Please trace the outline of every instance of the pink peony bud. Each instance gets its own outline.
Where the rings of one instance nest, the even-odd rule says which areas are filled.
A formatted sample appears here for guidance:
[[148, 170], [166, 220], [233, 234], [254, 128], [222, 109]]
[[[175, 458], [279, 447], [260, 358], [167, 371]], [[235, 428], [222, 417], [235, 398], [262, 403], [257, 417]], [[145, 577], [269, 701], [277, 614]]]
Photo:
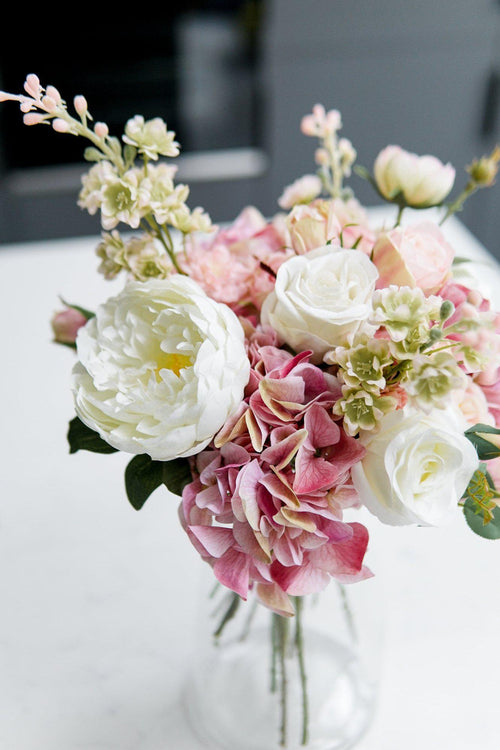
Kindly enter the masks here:
[[66, 344], [74, 344], [78, 331], [87, 321], [86, 317], [81, 313], [73, 308], [68, 308], [55, 314], [51, 320], [51, 324], [54, 335], [54, 339], [57, 343]]

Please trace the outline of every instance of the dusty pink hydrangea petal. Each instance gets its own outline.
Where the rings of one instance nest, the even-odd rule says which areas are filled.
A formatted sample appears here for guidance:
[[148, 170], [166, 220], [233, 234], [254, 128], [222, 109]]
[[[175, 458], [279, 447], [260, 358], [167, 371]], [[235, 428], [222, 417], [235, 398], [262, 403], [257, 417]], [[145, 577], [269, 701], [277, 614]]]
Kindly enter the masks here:
[[242, 599], [247, 600], [250, 583], [250, 561], [248, 555], [231, 548], [213, 563], [213, 572], [218, 581], [228, 588], [239, 594]]
[[295, 613], [295, 609], [288, 595], [276, 583], [267, 584], [259, 582], [256, 586], [256, 595], [263, 605], [277, 613], [283, 616], [287, 616], [292, 617]]
[[271, 565], [273, 578], [278, 585], [288, 594], [295, 596], [299, 596], [321, 592], [329, 584], [330, 576], [326, 572], [313, 566], [311, 563], [307, 562], [302, 565], [290, 566], [285, 566], [278, 562], [275, 562]]
[[271, 495], [286, 506], [293, 508], [300, 507], [300, 501], [284, 475], [277, 470], [268, 472], [264, 475], [261, 481], [262, 485], [267, 489], [270, 495]]
[[299, 449], [295, 463], [296, 472], [293, 488], [297, 494], [307, 494], [315, 491], [332, 487], [339, 478], [356, 462], [364, 455], [364, 450], [356, 439], [347, 436], [324, 409], [313, 404], [306, 414], [304, 422], [308, 435], [307, 439]]
[[363, 566], [363, 562], [369, 539], [368, 531], [362, 524], [356, 522], [348, 524], [353, 529], [353, 537], [343, 542], [326, 545], [310, 553], [309, 559], [315, 567], [328, 573], [337, 580], [346, 581], [368, 577], [372, 574]]
[[198, 526], [190, 525], [190, 530], [202, 545], [210, 557], [219, 558], [231, 548], [234, 544], [234, 538], [232, 530], [228, 528], [212, 526]]
[[279, 471], [290, 463], [297, 453], [307, 437], [307, 430], [303, 429], [293, 430], [293, 432], [275, 444], [268, 447], [261, 454], [261, 460], [266, 463], [271, 465]]
[[262, 533], [252, 530], [248, 524], [235, 521], [233, 525], [233, 529], [234, 539], [241, 550], [251, 557], [253, 561], [258, 561], [266, 565], [270, 564], [272, 558], [269, 540]]

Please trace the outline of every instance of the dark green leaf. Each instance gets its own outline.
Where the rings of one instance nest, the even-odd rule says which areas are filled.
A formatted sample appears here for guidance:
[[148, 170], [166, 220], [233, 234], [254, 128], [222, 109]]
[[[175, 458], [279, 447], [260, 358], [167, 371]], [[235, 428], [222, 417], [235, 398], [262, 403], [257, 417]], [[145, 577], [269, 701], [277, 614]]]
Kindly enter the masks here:
[[141, 454], [134, 457], [127, 466], [125, 472], [125, 484], [127, 496], [131, 504], [136, 510], [140, 510], [150, 496], [157, 488], [163, 484], [163, 466], [162, 462], [152, 460], [147, 454]]
[[117, 452], [117, 450], [106, 442], [94, 431], [87, 426], [77, 417], [70, 421], [67, 437], [70, 447], [70, 453], [75, 453], [79, 450], [85, 450], [98, 453], [107, 454]]
[[192, 476], [188, 459], [179, 458], [166, 462], [152, 460], [148, 455], [142, 454], [134, 457], [129, 463], [125, 472], [125, 481], [127, 496], [134, 509], [140, 510], [153, 492], [163, 484], [174, 494], [181, 495], [184, 486], [192, 480]]
[[477, 507], [472, 498], [468, 497], [465, 502], [463, 508], [466, 521], [469, 526], [475, 533], [484, 538], [492, 540], [496, 539], [500, 539], [500, 508], [496, 506], [492, 512], [493, 517], [488, 523], [484, 523], [483, 515], [477, 511]]
[[187, 458], [179, 458], [163, 463], [163, 482], [170, 492], [180, 497], [185, 486], [192, 481], [192, 476], [189, 462]]

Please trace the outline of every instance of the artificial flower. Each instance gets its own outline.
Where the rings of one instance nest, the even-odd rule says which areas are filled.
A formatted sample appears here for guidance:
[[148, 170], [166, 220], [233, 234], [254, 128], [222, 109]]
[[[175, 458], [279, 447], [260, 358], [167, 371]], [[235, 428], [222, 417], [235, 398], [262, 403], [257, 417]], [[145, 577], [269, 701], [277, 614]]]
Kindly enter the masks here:
[[189, 456], [203, 449], [239, 404], [248, 380], [250, 367], [245, 348], [243, 331], [237, 318], [229, 308], [213, 301], [188, 277], [177, 275], [164, 280], [153, 279], [146, 282], [129, 282], [120, 293], [103, 304], [85, 327], [79, 330], [77, 340], [78, 361], [73, 370], [73, 389], [76, 411], [81, 420], [114, 448], [134, 454], [146, 453], [154, 459], [166, 461], [181, 456]]
[[328, 351], [351, 342], [353, 336], [366, 324], [371, 314], [371, 300], [378, 274], [376, 268], [365, 254], [357, 250], [348, 250], [328, 245], [314, 250], [304, 255], [296, 256], [285, 261], [278, 270], [275, 286], [264, 302], [261, 313], [262, 322], [273, 327], [284, 342], [296, 351], [312, 350], [314, 362], [320, 362]]

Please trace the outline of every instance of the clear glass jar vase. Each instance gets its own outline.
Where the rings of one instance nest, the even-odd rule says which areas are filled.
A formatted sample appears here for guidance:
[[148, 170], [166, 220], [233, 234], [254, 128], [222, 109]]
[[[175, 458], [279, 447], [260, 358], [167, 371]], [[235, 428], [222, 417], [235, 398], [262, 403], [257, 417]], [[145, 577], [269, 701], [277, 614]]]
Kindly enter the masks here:
[[204, 602], [198, 623], [197, 646], [184, 697], [189, 722], [205, 747], [215, 750], [341, 750], [354, 747], [370, 725], [376, 703], [381, 647], [382, 621], [376, 580], [372, 578], [344, 587], [333, 580], [323, 593], [294, 598], [296, 614], [290, 618], [275, 614], [255, 600], [241, 601], [238, 596], [220, 586]]

